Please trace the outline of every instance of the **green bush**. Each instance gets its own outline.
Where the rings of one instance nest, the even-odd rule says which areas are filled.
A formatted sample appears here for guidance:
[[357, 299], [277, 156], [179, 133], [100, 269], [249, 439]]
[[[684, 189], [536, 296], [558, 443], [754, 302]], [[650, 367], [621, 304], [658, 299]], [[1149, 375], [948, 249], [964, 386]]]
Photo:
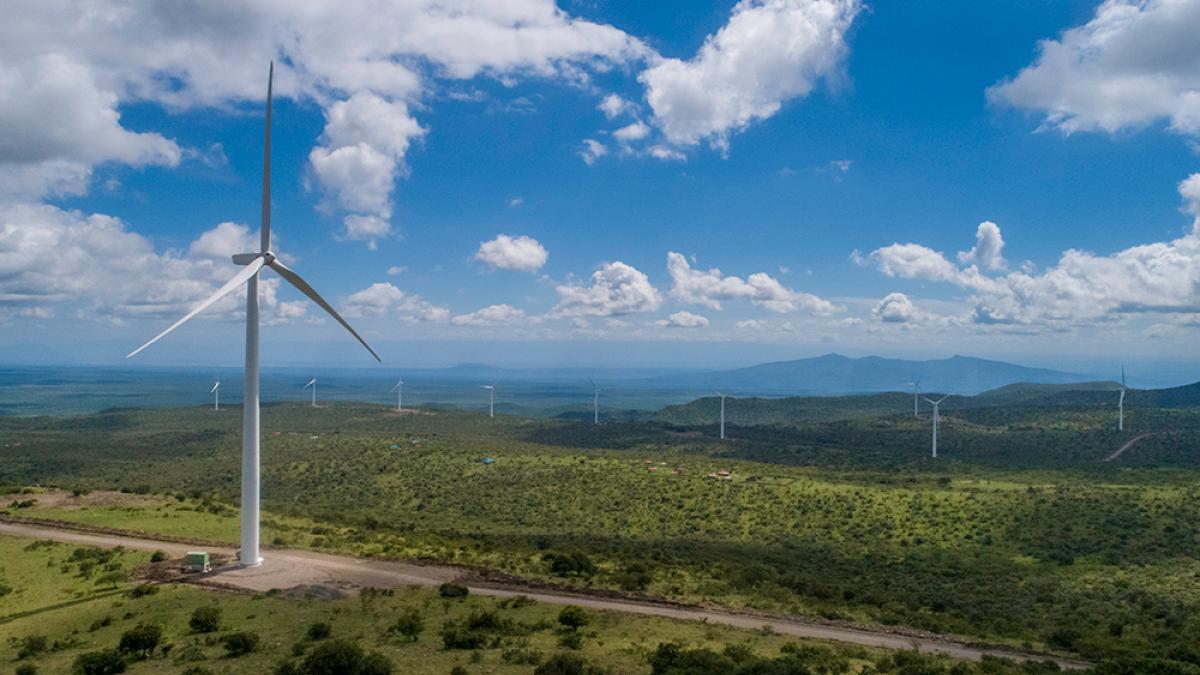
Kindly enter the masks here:
[[150, 583], [144, 583], [136, 586], [130, 590], [129, 595], [132, 598], [139, 598], [156, 594], [161, 590], [158, 585]]
[[145, 658], [151, 655], [161, 642], [162, 638], [162, 631], [159, 626], [151, 624], [138, 624], [136, 627], [122, 634], [117, 649], [122, 655], [129, 655], [139, 658]]
[[36, 675], [38, 671], [37, 666], [30, 664], [22, 664], [15, 670], [15, 675]]
[[213, 675], [209, 669], [203, 667], [197, 666], [192, 666], [182, 672], [181, 675]]
[[329, 623], [321, 622], [317, 622], [309, 625], [306, 634], [307, 638], [312, 641], [319, 641], [327, 638], [331, 635], [332, 627]]
[[150, 563], [158, 563], [167, 560], [168, 556], [164, 551], [160, 550], [155, 550], [152, 554], [150, 558]]
[[469, 588], [458, 584], [448, 582], [442, 584], [439, 588], [439, 595], [444, 598], [466, 598], [469, 594]]
[[239, 657], [251, 653], [256, 650], [259, 642], [259, 637], [256, 633], [250, 632], [237, 632], [226, 635], [221, 638], [221, 642], [226, 650], [227, 656], [232, 657]]
[[102, 650], [100, 651], [90, 652], [79, 655], [74, 662], [72, 669], [73, 675], [114, 675], [125, 672], [126, 666], [124, 659], [116, 650]]
[[588, 664], [580, 655], [566, 653], [568, 654], [557, 654], [548, 659], [534, 670], [534, 675], [602, 675], [603, 671], [599, 668]]
[[24, 638], [20, 641], [17, 653], [17, 659], [19, 660], [33, 657], [46, 652], [49, 647], [49, 641], [45, 636], [39, 635], [31, 635]]
[[574, 551], [567, 553], [548, 553], [542, 557], [548, 563], [551, 574], [562, 577], [592, 577], [597, 571], [595, 565], [587, 555], [579, 551]]
[[189, 621], [189, 626], [192, 631], [196, 633], [211, 633], [220, 630], [220, 623], [221, 611], [219, 607], [213, 606], [197, 607], [193, 612]]
[[415, 642], [424, 628], [424, 621], [422, 616], [418, 610], [414, 609], [408, 609], [400, 614], [400, 615], [388, 630], [390, 634], [402, 636], [410, 641]]
[[587, 625], [589, 620], [586, 612], [583, 608], [572, 605], [568, 605], [561, 610], [557, 619], [559, 624], [571, 630], [577, 630]]
[[392, 668], [391, 662], [379, 653], [365, 653], [360, 646], [347, 640], [333, 639], [324, 642], [312, 650], [302, 663], [299, 671], [305, 675], [390, 675]]

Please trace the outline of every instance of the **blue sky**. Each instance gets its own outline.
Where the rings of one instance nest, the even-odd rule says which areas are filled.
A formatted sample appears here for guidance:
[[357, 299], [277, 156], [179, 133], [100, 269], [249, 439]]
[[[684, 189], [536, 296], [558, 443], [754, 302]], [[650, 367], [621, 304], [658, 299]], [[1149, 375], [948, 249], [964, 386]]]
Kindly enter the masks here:
[[[759, 0], [734, 2], [466, 2], [454, 17], [414, 0], [378, 14], [365, 3], [340, 3], [338, 12], [278, 16], [252, 2], [222, 11], [195, 7], [167, 17], [139, 4], [115, 3], [110, 24], [63, 29], [55, 20], [70, 2], [29, 4], [25, 23], [5, 29], [0, 84], [0, 219], [0, 350], [11, 361], [29, 359], [114, 363], [237, 271], [222, 257], [257, 231], [265, 63], [279, 60], [273, 158], [273, 210], [278, 249], [394, 363], [414, 366], [476, 359], [523, 363], [738, 363], [835, 351], [910, 356], [970, 353], [1044, 363], [1067, 359], [1192, 360], [1200, 321], [1199, 179], [1200, 87], [1193, 35], [1200, 30], [1200, 2], [857, 2], [853, 0]], [[363, 362], [364, 354], [296, 293], [281, 288], [267, 302], [268, 363]], [[239, 304], [231, 300], [146, 353], [146, 363], [237, 362], [240, 351]]]

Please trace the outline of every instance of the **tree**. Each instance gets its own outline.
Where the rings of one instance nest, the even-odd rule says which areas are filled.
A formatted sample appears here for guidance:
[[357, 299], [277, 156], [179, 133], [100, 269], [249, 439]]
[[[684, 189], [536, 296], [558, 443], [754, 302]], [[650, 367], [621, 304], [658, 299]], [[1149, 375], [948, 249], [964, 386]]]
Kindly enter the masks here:
[[306, 633], [308, 639], [314, 641], [319, 641], [327, 638], [331, 635], [332, 629], [331, 624], [323, 622], [316, 622], [309, 626]]
[[579, 655], [568, 653], [564, 654], [556, 654], [537, 667], [534, 671], [534, 675], [599, 675], [603, 672], [600, 668], [590, 665]]
[[140, 658], [148, 658], [162, 641], [162, 631], [159, 626], [150, 624], [138, 624], [136, 627], [122, 634], [117, 649], [122, 654], [130, 655]]
[[420, 613], [415, 608], [410, 608], [401, 614], [393, 625], [389, 629], [389, 633], [399, 635], [413, 642], [417, 641], [418, 637], [424, 628], [424, 622]]
[[229, 657], [239, 657], [255, 651], [259, 642], [259, 637], [256, 633], [250, 632], [236, 632], [224, 636], [221, 641]]
[[124, 659], [116, 650], [103, 650], [79, 655], [74, 662], [72, 671], [73, 675], [114, 675], [125, 672], [126, 666]]
[[568, 605], [561, 610], [558, 616], [558, 623], [570, 630], [577, 630], [588, 624], [589, 620], [587, 614], [583, 608], [572, 605]]
[[360, 646], [347, 640], [334, 639], [324, 642], [312, 650], [302, 663], [300, 671], [306, 675], [390, 675], [393, 665], [383, 655], [376, 653], [365, 653]]
[[447, 582], [442, 584], [439, 588], [439, 595], [444, 598], [466, 598], [469, 594], [469, 589], [461, 585]]
[[215, 606], [196, 607], [189, 621], [189, 626], [194, 633], [210, 633], [220, 630], [220, 623], [221, 609]]

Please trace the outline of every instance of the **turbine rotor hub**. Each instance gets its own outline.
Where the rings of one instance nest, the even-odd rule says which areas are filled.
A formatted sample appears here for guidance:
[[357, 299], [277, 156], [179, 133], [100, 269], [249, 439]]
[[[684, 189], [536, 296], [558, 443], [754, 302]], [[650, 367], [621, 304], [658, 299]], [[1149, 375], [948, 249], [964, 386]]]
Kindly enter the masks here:
[[272, 252], [268, 250], [262, 253], [263, 258], [265, 263], [269, 265], [276, 259], [276, 255]]

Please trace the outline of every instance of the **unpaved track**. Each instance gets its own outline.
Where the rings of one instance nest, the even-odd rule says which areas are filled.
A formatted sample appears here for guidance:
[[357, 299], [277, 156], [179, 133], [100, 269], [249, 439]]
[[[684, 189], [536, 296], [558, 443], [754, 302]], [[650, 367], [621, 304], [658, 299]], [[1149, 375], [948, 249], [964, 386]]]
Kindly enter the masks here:
[[1159, 432], [1147, 432], [1134, 437], [1128, 441], [1107, 457], [1105, 458], [1105, 462], [1110, 462], [1117, 459], [1130, 448], [1137, 443], [1147, 437], [1154, 435]]
[[[561, 591], [551, 591], [470, 581], [465, 570], [451, 567], [425, 566], [293, 550], [268, 550], [263, 565], [254, 568], [224, 567], [194, 581], [261, 592], [311, 585], [329, 586], [349, 591], [365, 587], [436, 586], [454, 580], [464, 583], [475, 594], [497, 597], [524, 596], [543, 603], [563, 605], [572, 604], [592, 609], [621, 612], [724, 625], [747, 629], [768, 629], [780, 634], [891, 649], [911, 649], [942, 654], [966, 660], [980, 660], [985, 654], [1022, 661], [1050, 658], [1007, 650], [972, 646], [945, 638], [909, 636], [888, 632], [765, 617], [646, 601], [605, 598]], [[38, 525], [0, 522], [0, 535], [6, 535], [106, 547], [122, 546], [140, 550], [161, 550], [176, 558], [197, 547], [193, 545], [111, 534], [102, 534]], [[1062, 668], [1079, 669], [1092, 667], [1090, 663], [1053, 658]], [[234, 550], [208, 547], [210, 554], [232, 557]]]

